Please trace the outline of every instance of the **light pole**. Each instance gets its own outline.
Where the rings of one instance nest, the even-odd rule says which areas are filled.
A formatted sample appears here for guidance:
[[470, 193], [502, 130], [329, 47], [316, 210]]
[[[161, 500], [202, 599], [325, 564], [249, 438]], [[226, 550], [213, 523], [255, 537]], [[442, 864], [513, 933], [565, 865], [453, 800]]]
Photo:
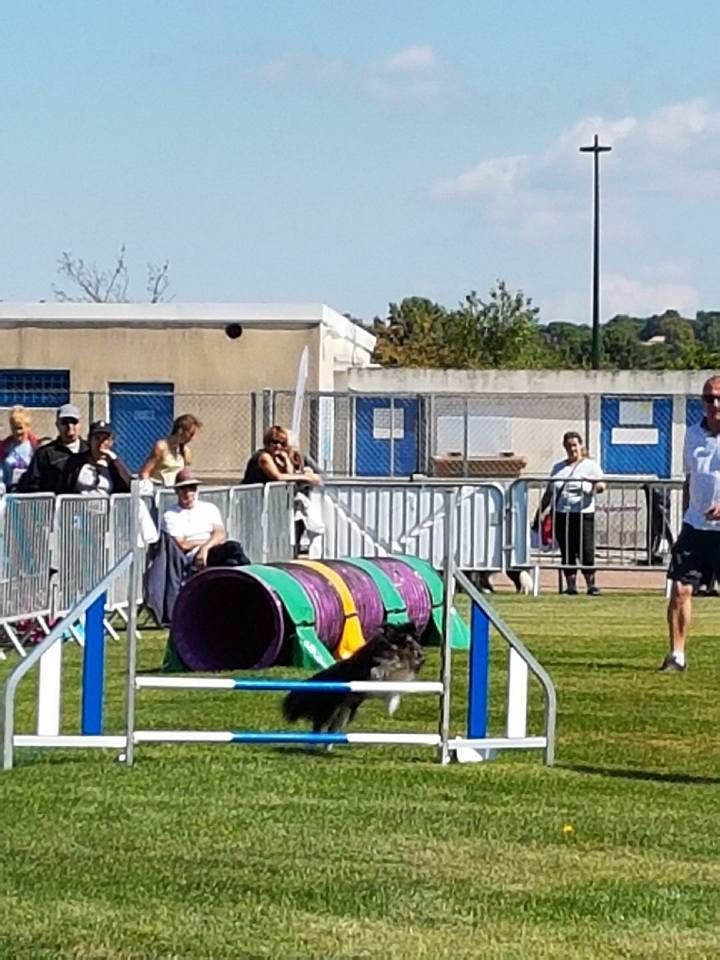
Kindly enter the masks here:
[[593, 144], [589, 146], [583, 146], [579, 148], [580, 152], [594, 153], [594, 212], [593, 235], [593, 294], [592, 317], [592, 369], [597, 370], [600, 366], [600, 315], [599, 242], [599, 153], [611, 151], [612, 147], [599, 145], [598, 135], [595, 133]]

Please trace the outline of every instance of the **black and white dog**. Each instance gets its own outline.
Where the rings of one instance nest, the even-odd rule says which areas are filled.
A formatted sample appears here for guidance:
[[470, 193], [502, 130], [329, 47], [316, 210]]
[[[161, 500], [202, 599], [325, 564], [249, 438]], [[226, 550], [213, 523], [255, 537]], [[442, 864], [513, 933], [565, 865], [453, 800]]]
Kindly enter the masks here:
[[[356, 681], [410, 681], [416, 678], [425, 661], [425, 654], [419, 642], [416, 627], [409, 623], [401, 625], [386, 625], [362, 647], [349, 658], [337, 662], [311, 677], [311, 681], [343, 682]], [[341, 693], [306, 692], [300, 689], [291, 692], [284, 698], [282, 709], [286, 720], [292, 723], [304, 718], [312, 722], [312, 732], [341, 732], [353, 719], [360, 705], [370, 697], [380, 697], [384, 695], [355, 692]], [[393, 715], [401, 701], [399, 693], [385, 696], [388, 714]]]

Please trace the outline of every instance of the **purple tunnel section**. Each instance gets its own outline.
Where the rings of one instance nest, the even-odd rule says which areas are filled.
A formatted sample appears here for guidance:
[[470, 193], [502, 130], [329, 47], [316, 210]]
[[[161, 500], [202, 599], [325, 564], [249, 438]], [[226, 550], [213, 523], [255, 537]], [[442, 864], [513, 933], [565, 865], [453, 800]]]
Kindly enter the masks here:
[[421, 637], [429, 624], [432, 611], [430, 593], [422, 577], [412, 568], [400, 559], [392, 557], [375, 557], [371, 561], [384, 572], [392, 581], [405, 602], [409, 620], [414, 623]]
[[[238, 567], [207, 569], [191, 577], [179, 593], [173, 610], [171, 632], [175, 650], [183, 664], [191, 671], [217, 671], [263, 669], [278, 663], [289, 663], [291, 658], [290, 643], [295, 628], [282, 601], [282, 591]], [[342, 600], [333, 585], [318, 571], [298, 563], [275, 563], [267, 566], [283, 570], [301, 585], [314, 608], [316, 637], [333, 653], [343, 634], [344, 616]], [[346, 583], [355, 602], [363, 635], [368, 640], [384, 624], [386, 613], [381, 594], [372, 577], [361, 568], [340, 560], [322, 561], [338, 573]], [[420, 635], [426, 631], [431, 615], [430, 593], [421, 576], [401, 560], [394, 558], [373, 558], [372, 562], [390, 578], [406, 605], [409, 620], [415, 624]]]
[[240, 568], [217, 567], [204, 570], [190, 578], [178, 595], [172, 615], [172, 638], [177, 653], [185, 666], [192, 671], [217, 671], [239, 669], [260, 669], [273, 665], [280, 657], [285, 642], [284, 613], [282, 603], [274, 591]]
[[363, 635], [366, 640], [374, 636], [385, 621], [385, 610], [380, 593], [370, 575], [359, 568], [341, 560], [328, 560], [322, 562], [339, 574], [348, 587], [355, 602]]
[[331, 652], [335, 649], [341, 636], [344, 623], [344, 614], [341, 599], [337, 592], [319, 572], [301, 564], [280, 562], [270, 565], [285, 571], [301, 584], [310, 599], [315, 611], [315, 625], [318, 638]]

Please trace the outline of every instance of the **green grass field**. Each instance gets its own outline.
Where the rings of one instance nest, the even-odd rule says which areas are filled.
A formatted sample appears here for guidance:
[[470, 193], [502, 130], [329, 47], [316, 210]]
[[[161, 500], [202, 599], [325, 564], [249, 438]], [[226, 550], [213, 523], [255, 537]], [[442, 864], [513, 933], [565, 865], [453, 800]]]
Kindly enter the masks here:
[[[557, 767], [543, 768], [540, 753], [507, 754], [486, 765], [439, 767], [431, 750], [350, 747], [315, 756], [296, 749], [232, 747], [140, 747], [132, 771], [118, 764], [110, 752], [19, 751], [17, 770], [0, 776], [2, 870], [0, 874], [0, 958], [313, 958], [716, 957], [720, 952], [720, 805], [717, 602], [698, 601], [688, 671], [685, 676], [656, 674], [665, 649], [664, 600], [657, 594], [592, 599], [497, 597], [500, 612], [550, 671], [560, 696]], [[279, 695], [145, 691], [139, 694], [138, 726], [211, 728], [279, 727]], [[406, 698], [394, 720], [384, 718], [377, 702], [361, 709], [356, 729], [435, 729], [437, 712], [434, 698]], [[108, 726], [120, 725], [122, 645], [110, 642]], [[66, 647], [67, 731], [77, 724], [79, 660], [77, 648]], [[493, 732], [502, 733], [503, 661], [499, 642], [494, 641]], [[455, 656], [453, 732], [463, 730], [465, 656]], [[156, 669], [162, 657], [162, 637], [145, 634], [141, 648], [141, 668]], [[35, 686], [30, 681], [21, 699], [19, 730], [31, 731]], [[424, 676], [432, 678], [439, 666], [433, 650]], [[538, 720], [540, 700], [532, 698], [532, 720]]]

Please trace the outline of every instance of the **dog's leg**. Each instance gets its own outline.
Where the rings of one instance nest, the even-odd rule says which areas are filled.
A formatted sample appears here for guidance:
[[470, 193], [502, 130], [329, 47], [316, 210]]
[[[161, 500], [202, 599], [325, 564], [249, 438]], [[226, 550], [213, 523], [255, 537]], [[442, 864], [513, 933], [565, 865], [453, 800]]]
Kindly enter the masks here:
[[[341, 732], [349, 721], [350, 717], [350, 709], [344, 702], [338, 706], [329, 719], [327, 726], [327, 733]], [[328, 753], [332, 751], [333, 746], [332, 742], [324, 745], [324, 750]]]
[[521, 570], [519, 576], [519, 592], [525, 595], [531, 595], [533, 588], [533, 578], [529, 571], [525, 570]]
[[401, 700], [401, 694], [392, 694], [385, 697], [387, 715], [393, 717], [398, 708]]

